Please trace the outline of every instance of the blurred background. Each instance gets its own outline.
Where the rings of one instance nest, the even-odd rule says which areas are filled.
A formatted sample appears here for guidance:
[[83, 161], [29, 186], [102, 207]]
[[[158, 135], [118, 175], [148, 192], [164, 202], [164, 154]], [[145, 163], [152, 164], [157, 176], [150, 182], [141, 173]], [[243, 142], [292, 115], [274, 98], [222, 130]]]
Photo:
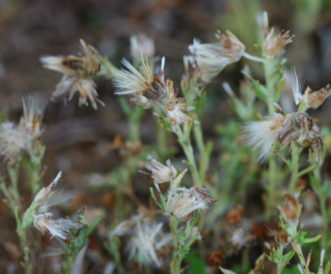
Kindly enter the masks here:
[[[288, 64], [295, 65], [307, 85], [315, 90], [330, 82], [331, 70], [331, 0], [185, 0], [110, 0], [29, 0], [0, 0], [0, 108], [1, 116], [8, 116], [12, 120], [18, 121], [22, 111], [21, 96], [37, 93], [49, 98], [61, 75], [42, 68], [38, 57], [46, 54], [53, 55], [77, 54], [81, 38], [98, 49], [101, 54], [106, 56], [118, 67], [123, 57], [130, 59], [129, 42], [131, 34], [144, 33], [153, 38], [156, 46], [156, 56], [166, 56], [166, 76], [174, 80], [177, 87], [184, 71], [182, 63], [183, 56], [188, 53], [188, 45], [192, 43], [194, 36], [204, 42], [214, 41], [214, 31], [229, 29], [245, 44], [250, 54], [256, 54], [254, 45], [257, 41], [259, 30], [256, 23], [256, 13], [265, 10], [269, 13], [270, 25], [275, 25], [281, 30], [289, 30], [295, 35], [294, 42], [287, 47]], [[45, 184], [53, 178], [58, 170], [63, 170], [66, 187], [75, 188], [77, 193], [71, 207], [72, 212], [83, 205], [87, 205], [90, 214], [107, 214], [107, 209], [111, 207], [112, 195], [110, 191], [99, 192], [87, 191], [87, 175], [92, 172], [104, 174], [115, 168], [121, 161], [121, 155], [108, 147], [116, 135], [127, 136], [128, 128], [110, 80], [96, 79], [98, 93], [100, 98], [107, 105], [95, 111], [90, 107], [78, 107], [76, 98], [66, 104], [60, 99], [49, 103], [45, 116], [45, 131], [43, 137], [47, 150], [44, 161], [44, 180]], [[217, 138], [215, 131], [216, 124], [225, 121], [235, 115], [227, 104], [227, 97], [221, 85], [224, 80], [228, 81], [237, 93], [241, 77], [242, 63], [237, 63], [226, 68], [208, 87], [208, 109], [202, 124], [209, 139]], [[10, 267], [14, 269], [21, 255], [17, 245], [14, 221], [5, 205], [0, 202], [0, 273], [6, 273]], [[153, 143], [156, 126], [151, 112], [147, 112], [140, 131], [142, 142], [148, 144]], [[331, 101], [327, 100], [314, 116], [319, 118], [321, 124], [331, 124]], [[148, 187], [140, 193], [138, 188], [138, 197], [148, 195]], [[99, 238], [94, 241], [96, 251], [102, 245]], [[29, 203], [31, 197], [23, 197], [25, 203]], [[222, 150], [215, 140], [215, 149]], [[112, 222], [105, 217], [105, 226]], [[258, 67], [255, 72], [258, 78], [260, 72]]]

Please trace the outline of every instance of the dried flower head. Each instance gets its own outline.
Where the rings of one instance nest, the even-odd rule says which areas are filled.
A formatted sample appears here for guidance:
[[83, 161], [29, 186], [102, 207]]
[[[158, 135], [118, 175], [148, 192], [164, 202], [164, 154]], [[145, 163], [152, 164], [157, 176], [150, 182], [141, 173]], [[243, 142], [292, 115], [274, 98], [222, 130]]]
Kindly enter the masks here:
[[315, 109], [322, 105], [325, 100], [331, 95], [331, 89], [329, 84], [327, 84], [327, 85], [319, 90], [316, 91], [312, 91], [309, 86], [305, 89], [303, 100], [308, 107]]
[[70, 101], [77, 92], [79, 93], [79, 103], [78, 101], [79, 107], [83, 105], [88, 106], [88, 100], [94, 109], [97, 109], [97, 103], [104, 105], [102, 101], [97, 98], [98, 95], [96, 89], [96, 84], [92, 79], [88, 78], [84, 78], [77, 76], [73, 76], [63, 75], [61, 81], [57, 84], [56, 89], [53, 93], [53, 97], [58, 97], [62, 95], [67, 93], [67, 99]]
[[72, 233], [73, 229], [78, 229], [82, 227], [82, 225], [80, 222], [74, 221], [68, 219], [60, 218], [54, 218], [53, 214], [51, 213], [46, 213], [35, 216], [34, 221], [34, 225], [42, 234], [47, 233], [51, 235], [51, 239], [53, 237], [57, 239], [66, 240]]
[[33, 202], [39, 203], [43, 203], [49, 199], [55, 192], [54, 192], [57, 185], [62, 175], [62, 172], [60, 171], [55, 178], [47, 187], [43, 187], [35, 196]]
[[275, 142], [279, 141], [281, 145], [281, 149], [294, 142], [296, 142], [303, 147], [309, 147], [316, 155], [317, 160], [320, 164], [322, 160], [321, 150], [323, 143], [320, 131], [316, 121], [305, 112], [297, 112], [284, 115], [278, 114], [268, 117], [263, 121], [250, 122], [244, 127], [244, 131], [242, 137], [245, 145], [250, 146], [259, 151], [259, 160], [265, 161], [272, 153]]
[[280, 212], [285, 221], [291, 221], [295, 220], [299, 217], [301, 206], [296, 196], [298, 195], [286, 195], [285, 197], [285, 201], [284, 205], [279, 207]]
[[0, 154], [3, 156], [5, 160], [11, 162], [9, 163], [13, 163], [17, 161], [21, 156], [21, 151], [26, 149], [27, 147], [28, 140], [25, 135], [23, 131], [20, 130], [14, 123], [10, 122], [5, 122], [0, 125]]
[[273, 231], [272, 235], [273, 235], [275, 240], [278, 245], [285, 246], [289, 243], [290, 243], [290, 238], [286, 231], [281, 227], [279, 227], [278, 226], [277, 231]]
[[279, 206], [278, 208], [281, 214], [282, 219], [284, 220], [287, 226], [283, 227], [286, 231], [289, 236], [292, 237], [297, 234], [296, 233], [299, 222], [299, 217], [301, 212], [301, 208], [302, 206], [299, 202], [298, 200], [299, 192], [298, 192], [293, 195], [287, 195], [285, 196], [285, 200], [283, 206]]
[[0, 126], [0, 153], [5, 159], [11, 163], [18, 161], [21, 157], [23, 151], [28, 153], [30, 155], [35, 155], [35, 143], [42, 134], [42, 117], [45, 106], [45, 101], [38, 97], [29, 97], [24, 99], [23, 100], [23, 114], [18, 125], [11, 122], [3, 122]]
[[185, 98], [170, 98], [164, 105], [164, 109], [167, 116], [170, 121], [171, 125], [173, 125], [173, 126], [177, 124], [181, 125], [182, 124], [186, 121], [190, 122], [194, 122], [194, 119], [185, 112], [190, 111], [194, 108], [187, 106]]
[[116, 94], [119, 95], [127, 95], [129, 94], [134, 96], [139, 95], [145, 96], [152, 89], [155, 84], [153, 86], [154, 76], [154, 61], [149, 61], [145, 58], [143, 58], [139, 69], [137, 69], [125, 59], [122, 62], [125, 68], [120, 70], [115, 73], [114, 78], [114, 83], [117, 89]]
[[[53, 239], [53, 237], [58, 239], [65, 240], [71, 235], [74, 229], [79, 229], [83, 227], [82, 222], [77, 218], [56, 218], [50, 210], [53, 206], [60, 204], [72, 198], [72, 194], [68, 192], [62, 192], [57, 189], [57, 186], [62, 174], [63, 173], [59, 172], [56, 177], [46, 188], [42, 188], [36, 195], [33, 201], [35, 208], [32, 214], [34, 226], [42, 233], [48, 233]], [[24, 220], [25, 220], [31, 217], [29, 211], [27, 211], [24, 216]]]
[[172, 234], [166, 233], [162, 230], [163, 224], [161, 223], [156, 223], [149, 218], [145, 216], [139, 214], [132, 217], [130, 219], [119, 224], [112, 233], [112, 236], [116, 235], [118, 236], [129, 235], [129, 240], [126, 249], [131, 259], [136, 259], [140, 265], [145, 264], [159, 268], [162, 266], [162, 260], [158, 257], [157, 252], [161, 251], [165, 246], [170, 244], [172, 240], [171, 235]]
[[275, 33], [274, 27], [273, 29], [272, 27], [270, 31], [269, 28], [268, 28], [265, 34], [265, 38], [263, 48], [263, 55], [268, 58], [273, 58], [281, 53], [285, 46], [290, 43], [293, 42], [294, 35], [290, 35], [290, 31], [283, 31], [280, 33]]
[[198, 74], [201, 82], [206, 83], [210, 82], [213, 78], [217, 76], [226, 66], [232, 63], [239, 61], [244, 53], [245, 47], [234, 34], [227, 30], [225, 33], [217, 32], [215, 35], [219, 42], [211, 43], [200, 43], [200, 41], [194, 38], [193, 44], [189, 46], [189, 50], [191, 54], [189, 57], [189, 61], [191, 62], [192, 66], [198, 70]]
[[168, 182], [172, 180], [176, 177], [177, 173], [177, 171], [173, 165], [171, 164], [170, 160], [166, 160], [166, 165], [164, 165], [156, 160], [150, 155], [148, 155], [147, 159], [150, 163], [145, 168], [151, 172], [151, 176], [154, 182], [155, 187], [160, 191], [158, 185], [161, 184]]
[[322, 150], [323, 142], [319, 127], [314, 119], [309, 116], [306, 112], [297, 112], [295, 113], [287, 114], [283, 125], [281, 130], [279, 134], [279, 140], [283, 148], [294, 141], [303, 147], [307, 147], [314, 152], [316, 156], [316, 159], [321, 165], [322, 161]]
[[157, 105], [165, 113], [172, 125], [178, 124], [180, 125], [187, 121], [193, 122], [194, 120], [184, 112], [192, 110], [192, 108], [187, 105], [184, 98], [177, 98], [174, 91], [173, 82], [170, 80], [164, 80], [164, 69], [165, 59], [162, 57], [161, 68], [159, 74], [154, 73], [154, 62], [143, 58], [139, 69], [137, 69], [127, 61], [123, 59], [123, 63], [126, 68], [115, 73], [114, 82], [118, 90], [115, 94], [122, 95], [126, 95], [128, 94], [132, 96], [130, 101], [136, 104], [140, 105], [144, 108], [150, 108], [154, 105]]
[[280, 114], [275, 114], [272, 116], [268, 117], [263, 121], [257, 121], [248, 123], [244, 126], [243, 131], [242, 138], [244, 142], [244, 145], [248, 146], [252, 146], [255, 151], [256, 149], [259, 153], [259, 161], [264, 161], [269, 158], [272, 153], [274, 145], [277, 140], [283, 124], [285, 117]]
[[160, 268], [163, 262], [158, 258], [157, 253], [158, 251], [162, 250], [165, 246], [170, 244], [172, 240], [171, 235], [162, 231], [163, 224], [161, 223], [156, 224], [147, 219], [143, 219], [137, 223], [134, 232], [130, 239], [128, 243], [129, 256], [131, 259], [136, 258], [140, 264], [146, 264]]
[[230, 225], [238, 224], [242, 223], [243, 217], [244, 213], [245, 215], [245, 210], [241, 205], [237, 205], [236, 208], [228, 212], [227, 217], [227, 223]]
[[191, 187], [190, 189], [184, 188], [177, 188], [168, 192], [167, 199], [166, 211], [169, 215], [174, 216], [180, 219], [186, 220], [190, 219], [193, 215], [194, 211], [207, 209], [212, 203], [216, 202], [206, 190], [202, 188], [196, 187]]
[[144, 56], [148, 58], [153, 57], [155, 53], [155, 49], [154, 40], [146, 35], [142, 33], [139, 34], [135, 35], [134, 35], [130, 37], [130, 52], [132, 57], [134, 61], [140, 61], [143, 55]]
[[75, 56], [71, 55], [67, 56], [42, 56], [40, 59], [45, 68], [59, 72], [66, 75], [71, 76], [80, 75], [84, 77], [93, 76], [97, 75], [101, 70], [101, 57], [97, 50], [93, 46], [87, 45], [81, 38], [80, 42], [81, 46], [82, 53], [81, 51], [81, 56]]
[[23, 109], [23, 115], [20, 121], [19, 127], [20, 127], [25, 131], [28, 136], [33, 139], [38, 138], [41, 136], [42, 132], [42, 124], [41, 126], [42, 119], [46, 105], [46, 101], [40, 97], [36, 96], [30, 96], [22, 99]]
[[238, 250], [242, 248], [249, 240], [250, 239], [249, 236], [243, 228], [238, 228], [234, 230], [231, 236], [230, 241], [234, 248]]
[[80, 39], [82, 53], [81, 56], [75, 56], [71, 55], [67, 56], [42, 56], [40, 59], [44, 67], [62, 73], [63, 77], [56, 87], [56, 89], [53, 94], [54, 98], [67, 93], [68, 100], [71, 100], [74, 94], [78, 92], [79, 94], [79, 105], [88, 105], [88, 99], [95, 110], [97, 107], [97, 103], [103, 105], [102, 101], [98, 99], [98, 95], [95, 88], [95, 84], [91, 78], [102, 73], [102, 64], [101, 57], [97, 50], [90, 45], [86, 45], [84, 41]]
[[220, 250], [212, 250], [207, 256], [206, 260], [208, 264], [209, 265], [213, 266], [215, 265], [219, 266], [222, 262], [224, 258], [224, 252]]
[[276, 33], [274, 28], [272, 27], [270, 30], [269, 24], [268, 13], [264, 11], [258, 15], [258, 23], [264, 33], [263, 55], [268, 58], [273, 58], [281, 53], [286, 45], [292, 42], [293, 42], [294, 35], [291, 36], [289, 31], [283, 31], [280, 33]]
[[291, 84], [293, 96], [295, 101], [296, 105], [300, 104], [299, 109], [299, 111], [304, 111], [310, 108], [316, 109], [317, 108], [331, 95], [331, 89], [329, 84], [319, 90], [315, 91], [314, 91], [308, 86], [305, 91], [303, 95], [302, 92], [302, 88], [303, 90], [302, 84], [298, 79], [298, 77], [295, 68], [293, 68], [291, 76]]

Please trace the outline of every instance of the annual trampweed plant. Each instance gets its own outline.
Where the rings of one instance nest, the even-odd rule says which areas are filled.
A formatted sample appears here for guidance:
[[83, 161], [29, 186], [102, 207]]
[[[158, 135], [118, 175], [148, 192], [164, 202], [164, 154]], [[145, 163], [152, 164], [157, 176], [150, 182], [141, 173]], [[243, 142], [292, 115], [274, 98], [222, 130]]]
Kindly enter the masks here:
[[[128, 136], [116, 136], [108, 148], [119, 152], [124, 161], [107, 175], [89, 174], [89, 187], [112, 190], [116, 201], [112, 205], [107, 236], [103, 239], [105, 248], [109, 251], [109, 265], [119, 273], [126, 273], [132, 270], [150, 272], [157, 271], [181, 273], [189, 268], [200, 273], [209, 273], [220, 270], [226, 273], [235, 273], [222, 266], [228, 257], [242, 252], [241, 272], [249, 263], [248, 254], [258, 240], [262, 243], [261, 253], [250, 273], [260, 273], [265, 269], [282, 273], [291, 263], [302, 273], [328, 273], [330, 256], [329, 229], [330, 210], [328, 206], [330, 188], [322, 168], [331, 146], [330, 130], [321, 130], [319, 123], [308, 111], [320, 107], [331, 94], [329, 84], [315, 92], [308, 86], [304, 91], [295, 69], [285, 60], [286, 48], [295, 42], [294, 35], [269, 26], [267, 12], [257, 16], [257, 31], [256, 52], [247, 52], [251, 45], [246, 45], [229, 30], [217, 31], [213, 42], [204, 43], [194, 38], [183, 61], [184, 74], [179, 84], [167, 77], [166, 57], [155, 56], [155, 46], [152, 39], [143, 34], [132, 36], [130, 40], [131, 61], [123, 57], [120, 67], [116, 66], [93, 47], [80, 40], [81, 52], [75, 55], [43, 56], [40, 60], [44, 67], [62, 73], [62, 78], [55, 88], [52, 99], [63, 97], [70, 101], [78, 94], [78, 106], [91, 106], [98, 111], [98, 105], [107, 107], [98, 97], [95, 76], [104, 77], [112, 80], [119, 103], [128, 121]], [[82, 211], [71, 217], [59, 217], [52, 208], [70, 199], [72, 194], [57, 190], [61, 173], [46, 187], [42, 187], [42, 160], [45, 150], [40, 138], [44, 130], [42, 119], [45, 104], [40, 98], [23, 99], [23, 116], [18, 124], [7, 121], [2, 122], [0, 129], [0, 152], [4, 160], [5, 173], [2, 178], [1, 187], [6, 202], [16, 218], [17, 230], [24, 255], [24, 268], [28, 274], [39, 268], [30, 264], [31, 252], [29, 229], [33, 226], [41, 233], [60, 243], [65, 258], [61, 270], [66, 273], [82, 268], [84, 254], [87, 249], [87, 238], [100, 220], [96, 220], [89, 228]], [[229, 66], [240, 61], [245, 63], [238, 91], [228, 82], [218, 83], [229, 96], [229, 104], [239, 118], [217, 126], [220, 141], [212, 142], [203, 131], [203, 122], [209, 95], [208, 86], [211, 82], [217, 82], [217, 76]], [[300, 199], [306, 187], [299, 183], [305, 179], [319, 202], [322, 224], [313, 231], [316, 235], [310, 235], [300, 223], [303, 209]], [[255, 223], [246, 216], [245, 206], [249, 201], [249, 191], [252, 187], [261, 188], [265, 213], [254, 217]], [[156, 122], [155, 144], [144, 144], [140, 137], [140, 126], [146, 117], [153, 115]], [[23, 208], [19, 191], [19, 173], [23, 167], [33, 198], [29, 207]], [[141, 187], [148, 190], [148, 203], [141, 201], [135, 193], [133, 183], [139, 172]], [[295, 104], [291, 111], [282, 110], [284, 100]], [[307, 255], [305, 246], [314, 243], [313, 247]], [[285, 94], [286, 85], [294, 96]], [[213, 149], [221, 144], [223, 152]], [[176, 145], [170, 145], [169, 140], [175, 140]], [[267, 259], [276, 265], [268, 266]], [[268, 225], [277, 222], [276, 228]], [[320, 260], [316, 267], [316, 255]]]

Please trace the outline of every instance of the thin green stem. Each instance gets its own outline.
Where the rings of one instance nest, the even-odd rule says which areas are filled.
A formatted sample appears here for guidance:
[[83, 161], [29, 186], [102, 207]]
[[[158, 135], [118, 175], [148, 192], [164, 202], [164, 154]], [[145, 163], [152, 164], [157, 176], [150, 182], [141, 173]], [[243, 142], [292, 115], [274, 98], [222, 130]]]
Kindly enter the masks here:
[[292, 168], [291, 162], [284, 157], [281, 153], [277, 152], [276, 154], [290, 169]]
[[312, 171], [316, 168], [316, 165], [314, 164], [310, 166], [305, 169], [304, 169], [298, 173], [298, 178], [299, 178], [308, 173]]
[[297, 144], [294, 143], [292, 147], [291, 158], [291, 165], [292, 167], [291, 172], [291, 176], [289, 184], [289, 188], [288, 188], [290, 193], [294, 193], [295, 192], [295, 188], [299, 177], [299, 158], [301, 151]]
[[[277, 263], [277, 274], [282, 274], [282, 272], [285, 266], [283, 263]], [[283, 245], [279, 245], [279, 250], [280, 248], [279, 253], [282, 254], [283, 254], [283, 249], [284, 249]]]
[[180, 273], [181, 263], [183, 259], [183, 256], [180, 255], [179, 252], [180, 247], [179, 244], [177, 232], [178, 224], [178, 220], [173, 217], [172, 216], [170, 223], [170, 228], [173, 242], [174, 250], [172, 258], [170, 265], [171, 274], [178, 274]]
[[267, 189], [268, 195], [266, 203], [266, 219], [270, 219], [270, 218], [272, 215], [272, 209], [274, 208], [275, 202], [276, 181], [277, 172], [277, 168], [276, 161], [274, 156], [272, 156], [269, 160], [268, 180], [269, 184], [268, 183]]
[[262, 64], [264, 64], [264, 68], [266, 84], [268, 94], [264, 95], [266, 96], [266, 101], [269, 115], [273, 114], [275, 111], [274, 103], [275, 93], [275, 88], [272, 82], [272, 75], [273, 65], [272, 60], [267, 60], [267, 61]]
[[[266, 201], [266, 217], [268, 220], [271, 216], [272, 208], [274, 207], [275, 201], [276, 180], [277, 168], [275, 157], [271, 157], [269, 160], [268, 179], [269, 184], [267, 188], [268, 194]], [[264, 63], [263, 62], [267, 92], [268, 94], [265, 95], [269, 115], [273, 115], [274, 111], [275, 88], [272, 80], [272, 75], [273, 65], [272, 60], [267, 59]]]
[[[312, 185], [314, 191], [317, 195], [319, 199], [320, 207], [323, 221], [322, 230], [322, 237], [321, 244], [322, 248], [326, 249], [327, 247], [327, 237], [329, 230], [328, 231], [329, 223], [329, 218], [326, 203], [328, 193], [325, 192], [323, 187], [321, 175], [321, 167], [317, 167], [313, 172], [310, 177]], [[326, 183], [328, 182], [324, 182], [324, 184]]]
[[306, 274], [310, 274], [310, 272], [307, 264], [304, 257], [302, 250], [301, 245], [297, 243], [294, 240], [291, 244], [293, 249], [297, 254], [298, 255], [301, 266], [304, 268], [304, 273]]
[[202, 128], [200, 123], [198, 124], [193, 125], [193, 128], [194, 138], [198, 148], [200, 156], [199, 173], [200, 181], [204, 182], [205, 181], [206, 173], [209, 167], [210, 155], [212, 151], [213, 145], [210, 141], [206, 145], [204, 142]]
[[10, 189], [8, 188], [11, 194], [11, 196], [10, 198], [14, 200], [9, 202], [11, 202], [15, 205], [15, 209], [17, 207], [19, 212], [21, 212], [21, 206], [19, 193], [17, 184], [18, 182], [19, 164], [18, 164], [14, 166], [8, 166], [7, 168], [9, 176], [11, 187]]
[[144, 113], [144, 109], [140, 106], [135, 106], [131, 108], [124, 98], [120, 98], [119, 101], [122, 109], [126, 116], [129, 123], [129, 138], [131, 141], [135, 141], [139, 140], [139, 133], [140, 123]]
[[158, 153], [162, 158], [167, 156], [168, 154], [169, 156], [169, 149], [167, 145], [167, 137], [168, 133], [163, 127], [159, 126], [157, 128], [157, 142], [156, 146]]
[[178, 142], [179, 142], [184, 152], [187, 159], [190, 171], [192, 175], [193, 179], [195, 185], [200, 187], [204, 184], [203, 183], [200, 178], [198, 169], [195, 160], [194, 156], [193, 149], [190, 138], [190, 132], [184, 134], [181, 128], [177, 125], [176, 130], [175, 132], [178, 138]]

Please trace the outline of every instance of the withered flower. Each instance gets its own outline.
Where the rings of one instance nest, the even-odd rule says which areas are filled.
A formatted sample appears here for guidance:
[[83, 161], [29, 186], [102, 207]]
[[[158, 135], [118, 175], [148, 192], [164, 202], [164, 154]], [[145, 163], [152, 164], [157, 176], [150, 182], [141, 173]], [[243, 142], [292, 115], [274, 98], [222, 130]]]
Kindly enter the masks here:
[[97, 50], [92, 46], [87, 44], [82, 40], [80, 40], [81, 48], [81, 56], [75, 56], [71, 55], [67, 56], [42, 56], [40, 60], [45, 68], [59, 72], [63, 75], [61, 80], [57, 85], [55, 90], [52, 96], [57, 97], [67, 93], [68, 100], [71, 100], [75, 93], [79, 92], [79, 105], [88, 105], [88, 99], [95, 110], [97, 107], [97, 103], [104, 105], [102, 101], [98, 99], [98, 95], [96, 90], [96, 86], [92, 78], [102, 73], [102, 64], [101, 57]]
[[286, 222], [291, 222], [296, 221], [300, 214], [301, 206], [296, 196], [287, 194], [285, 197], [285, 201], [283, 206], [279, 206], [279, 209], [282, 216]]
[[6, 161], [7, 159], [10, 163], [14, 163], [20, 159], [23, 151], [28, 153], [31, 156], [35, 155], [37, 150], [37, 146], [36, 145], [43, 131], [42, 124], [42, 118], [46, 103], [47, 102], [43, 100], [37, 96], [33, 96], [22, 99], [23, 107], [23, 114], [18, 125], [8, 121], [4, 122], [0, 124], [0, 153]]
[[149, 164], [145, 166], [147, 170], [150, 171], [154, 184], [158, 191], [160, 191], [159, 186], [157, 185], [162, 184], [168, 182], [174, 179], [177, 175], [177, 171], [173, 165], [171, 164], [170, 160], [167, 160], [166, 165], [164, 165], [156, 160], [150, 155], [148, 155], [147, 159], [149, 162]]
[[[53, 238], [64, 240], [71, 236], [74, 229], [79, 229], [84, 226], [81, 221], [75, 218], [67, 219], [69, 218], [58, 218], [51, 212], [51, 208], [56, 205], [60, 204], [73, 197], [70, 192], [64, 192], [58, 191], [57, 186], [58, 182], [61, 177], [62, 173], [60, 171], [55, 179], [50, 183], [48, 187], [41, 189], [36, 195], [33, 202], [37, 205], [34, 213], [33, 214], [33, 223], [36, 229], [38, 229], [42, 234], [47, 233]], [[29, 217], [30, 212], [27, 211], [24, 216], [24, 219], [30, 218]]]
[[183, 220], [187, 220], [193, 217], [194, 211], [207, 209], [212, 203], [216, 202], [212, 197], [205, 189], [197, 187], [191, 187], [190, 189], [184, 188], [177, 188], [168, 192], [167, 198], [167, 202], [166, 211], [169, 215], [174, 216], [178, 218]]
[[214, 43], [200, 43], [200, 41], [194, 38], [193, 44], [189, 46], [189, 50], [191, 54], [188, 58], [193, 67], [197, 69], [198, 79], [203, 83], [208, 83], [215, 77], [228, 65], [235, 62], [239, 61], [243, 55], [245, 50], [245, 47], [235, 35], [228, 30], [222, 33], [218, 31], [215, 35], [218, 41]]
[[272, 153], [275, 142], [278, 140], [279, 134], [282, 129], [284, 123], [285, 117], [282, 115], [277, 113], [272, 116], [268, 117], [263, 121], [256, 121], [247, 123], [243, 128], [242, 140], [246, 146], [252, 146], [255, 151], [256, 149], [259, 153], [259, 161], [264, 161], [268, 159]]
[[293, 42], [294, 35], [290, 35], [290, 31], [283, 31], [277, 34], [273, 26], [271, 29], [269, 27], [268, 16], [267, 12], [263, 12], [259, 18], [261, 22], [260, 22], [262, 26], [264, 33], [263, 55], [268, 58], [273, 58], [281, 53], [286, 45], [292, 42]]
[[126, 251], [128, 252], [130, 259], [136, 259], [141, 266], [145, 264], [158, 268], [162, 267], [162, 260], [158, 257], [158, 252], [162, 251], [166, 245], [170, 244], [172, 240], [171, 234], [163, 231], [163, 223], [157, 223], [145, 216], [139, 214], [131, 217], [130, 219], [119, 224], [111, 234], [111, 236], [118, 236], [129, 235], [129, 240], [126, 247]]
[[293, 96], [296, 104], [299, 105], [300, 103], [299, 110], [301, 112], [305, 111], [309, 108], [311, 108], [315, 109], [322, 105], [325, 100], [331, 95], [331, 89], [329, 84], [328, 84], [324, 87], [316, 91], [314, 91], [308, 86], [302, 95], [302, 84], [298, 79], [295, 68], [294, 68], [291, 75], [291, 84]]
[[268, 58], [273, 58], [281, 53], [284, 47], [288, 44], [292, 42], [293, 42], [294, 35], [290, 35], [290, 31], [283, 31], [280, 33], [275, 33], [274, 27], [270, 29], [272, 30], [268, 30], [265, 35], [265, 38], [263, 50], [263, 55]]
[[313, 91], [309, 88], [311, 87], [307, 87], [304, 93], [303, 101], [311, 108], [315, 109], [322, 105], [325, 100], [331, 95], [331, 91], [330, 86], [328, 83], [327, 85], [319, 90], [315, 91]]
[[150, 61], [143, 57], [140, 67], [137, 69], [127, 61], [123, 59], [123, 64], [126, 69], [122, 69], [116, 73], [115, 72], [114, 82], [117, 89], [116, 94], [121, 95], [131, 95], [130, 101], [141, 106], [146, 109], [150, 108], [154, 105], [158, 106], [166, 115], [172, 125], [180, 124], [180, 125], [187, 121], [193, 122], [194, 120], [184, 112], [192, 110], [192, 108], [187, 105], [184, 98], [177, 98], [177, 97], [174, 91], [173, 82], [170, 80], [164, 80], [164, 69], [165, 59], [162, 58], [160, 71], [158, 74], [154, 72], [154, 61]]
[[279, 141], [282, 149], [293, 142], [296, 142], [303, 147], [307, 147], [315, 153], [318, 162], [321, 163], [322, 159], [321, 151], [323, 143], [321, 133], [316, 121], [305, 112], [296, 112], [284, 115], [276, 113], [274, 116], [268, 117], [263, 121], [257, 121], [248, 123], [244, 128], [242, 136], [245, 145], [250, 146], [259, 151], [259, 160], [265, 161], [272, 153], [275, 142]]

